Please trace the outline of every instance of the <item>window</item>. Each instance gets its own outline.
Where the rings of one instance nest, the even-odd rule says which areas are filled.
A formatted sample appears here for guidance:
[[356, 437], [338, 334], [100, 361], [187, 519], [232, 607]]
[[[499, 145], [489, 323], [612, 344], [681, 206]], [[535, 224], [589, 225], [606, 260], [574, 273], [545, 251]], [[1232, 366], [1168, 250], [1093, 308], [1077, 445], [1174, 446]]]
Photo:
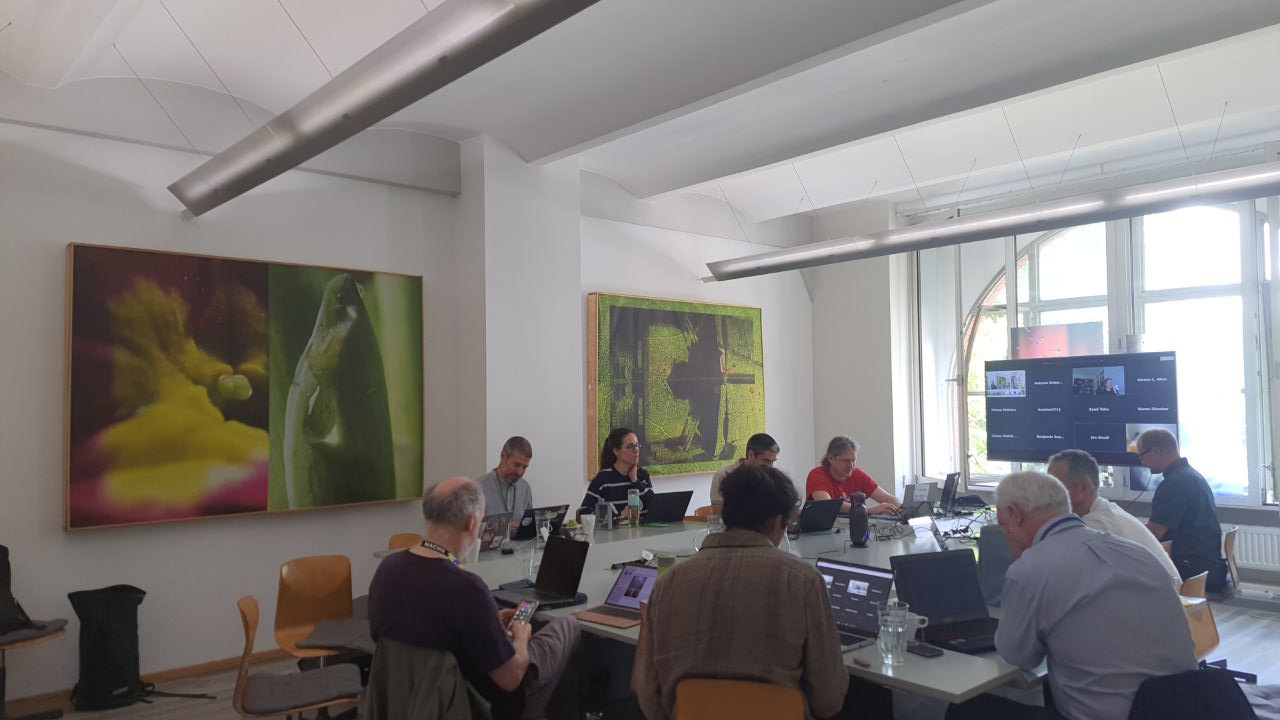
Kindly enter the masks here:
[[[986, 459], [986, 410], [981, 378], [985, 361], [1009, 358], [1010, 326], [1102, 322], [1104, 346], [1118, 352], [1128, 335], [1139, 334], [1144, 351], [1174, 350], [1178, 355], [1180, 438], [1183, 452], [1207, 478], [1222, 504], [1255, 504], [1275, 501], [1270, 478], [1262, 472], [1269, 459], [1270, 429], [1266, 410], [1262, 326], [1271, 252], [1260, 220], [1255, 238], [1242, 218], [1254, 212], [1253, 202], [1223, 207], [1195, 207], [1144, 217], [920, 252], [919, 298], [923, 388], [930, 397], [920, 408], [925, 474], [938, 475], [965, 466], [970, 484], [983, 483], [1025, 466]], [[1104, 484], [1124, 486], [1127, 473], [1104, 471]]]

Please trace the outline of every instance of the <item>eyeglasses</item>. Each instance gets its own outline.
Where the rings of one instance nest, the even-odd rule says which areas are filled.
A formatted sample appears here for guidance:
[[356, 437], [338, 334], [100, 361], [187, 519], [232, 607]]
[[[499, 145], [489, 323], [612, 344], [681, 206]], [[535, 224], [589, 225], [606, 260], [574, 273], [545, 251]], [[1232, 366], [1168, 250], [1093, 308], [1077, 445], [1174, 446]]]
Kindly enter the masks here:
[[622, 449], [630, 451], [637, 451], [641, 447], [639, 443], [630, 443], [622, 446]]
[[1153, 448], [1149, 448], [1140, 452], [1136, 453], [1136, 457], [1140, 460], [1147, 454], [1153, 451]]

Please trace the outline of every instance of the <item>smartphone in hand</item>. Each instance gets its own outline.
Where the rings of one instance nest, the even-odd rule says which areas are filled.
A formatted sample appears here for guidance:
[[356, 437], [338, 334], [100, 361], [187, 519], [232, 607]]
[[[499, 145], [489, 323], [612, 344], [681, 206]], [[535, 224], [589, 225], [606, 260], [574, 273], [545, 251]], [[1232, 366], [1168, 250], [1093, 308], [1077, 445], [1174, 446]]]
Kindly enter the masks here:
[[513, 623], [529, 623], [539, 604], [536, 600], [526, 600], [521, 601], [517, 609], [510, 622]]

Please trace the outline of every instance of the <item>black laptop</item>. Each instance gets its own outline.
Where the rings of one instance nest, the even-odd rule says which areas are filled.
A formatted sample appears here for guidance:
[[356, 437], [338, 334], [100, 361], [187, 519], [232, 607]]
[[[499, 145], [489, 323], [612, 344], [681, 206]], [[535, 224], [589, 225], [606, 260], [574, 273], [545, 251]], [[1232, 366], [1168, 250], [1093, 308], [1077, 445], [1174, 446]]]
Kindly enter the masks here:
[[998, 620], [989, 616], [980, 585], [974, 553], [969, 548], [939, 552], [893, 556], [889, 558], [895, 574], [898, 599], [908, 604], [912, 612], [927, 617], [930, 623], [923, 631], [925, 641], [957, 652], [978, 653], [994, 650], [994, 638]]
[[535, 538], [536, 530], [536, 513], [545, 511], [556, 513], [551, 522], [551, 530], [552, 534], [558, 533], [569, 509], [569, 505], [561, 505], [536, 508], [527, 508], [520, 521], [518, 530], [511, 536], [511, 540], [530, 540]]
[[830, 499], [826, 500], [808, 501], [802, 508], [797, 522], [798, 532], [803, 533], [819, 533], [830, 532], [833, 528], [843, 503], [843, 499]]
[[578, 589], [590, 544], [553, 535], [548, 539], [536, 581], [520, 580], [503, 584], [493, 595], [498, 604], [515, 607], [524, 599], [538, 600], [540, 609], [552, 609], [586, 603], [586, 594], [579, 593]]
[[949, 513], [953, 510], [953, 506], [958, 488], [960, 473], [950, 473], [946, 475], [938, 505], [941, 513]]
[[878, 609], [888, 601], [894, 578], [894, 571], [828, 559], [818, 559], [816, 565], [826, 584], [833, 617], [843, 646], [847, 648], [877, 638], [879, 629]]
[[658, 493], [652, 494], [649, 498], [647, 508], [642, 516], [643, 522], [666, 523], [682, 522], [687, 512], [694, 491], [676, 491], [678, 492]]

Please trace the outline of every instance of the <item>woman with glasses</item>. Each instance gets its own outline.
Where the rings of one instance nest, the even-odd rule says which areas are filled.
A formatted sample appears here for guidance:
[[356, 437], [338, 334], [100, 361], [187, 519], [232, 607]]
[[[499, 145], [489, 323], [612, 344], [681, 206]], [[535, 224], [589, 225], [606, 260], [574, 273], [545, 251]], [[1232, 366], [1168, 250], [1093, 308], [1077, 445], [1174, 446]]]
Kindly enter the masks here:
[[646, 508], [653, 493], [649, 473], [639, 466], [640, 446], [637, 435], [629, 428], [621, 427], [612, 430], [606, 438], [600, 454], [600, 469], [589, 485], [579, 512], [596, 512], [598, 503], [606, 502], [612, 505], [617, 517], [626, 517], [628, 493], [631, 489], [638, 490], [642, 506]]

